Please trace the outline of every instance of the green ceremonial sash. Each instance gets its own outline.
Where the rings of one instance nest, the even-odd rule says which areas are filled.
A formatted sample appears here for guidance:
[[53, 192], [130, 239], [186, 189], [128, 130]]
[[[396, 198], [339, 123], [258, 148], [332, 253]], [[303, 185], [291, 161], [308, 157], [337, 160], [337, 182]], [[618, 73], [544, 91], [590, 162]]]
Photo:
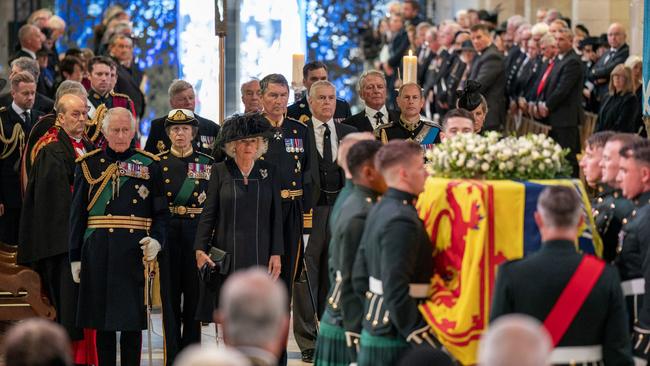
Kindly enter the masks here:
[[[104, 216], [106, 208], [113, 195], [113, 189], [111, 184], [107, 184], [102, 191], [96, 202], [89, 211], [88, 216]], [[134, 163], [134, 160], [138, 160], [143, 166], [149, 166], [154, 160], [140, 153], [136, 153], [124, 161], [126, 163]], [[129, 176], [120, 176], [118, 179], [120, 189], [129, 179]], [[95, 228], [87, 228], [84, 235], [84, 242], [94, 232]]]
[[[178, 193], [175, 198], [174, 203], [173, 201], [174, 206], [184, 206], [186, 205], [194, 190], [195, 185], [195, 178], [186, 177], [186, 178]], [[202, 157], [204, 156], [199, 156], [199, 163], [202, 164], [207, 165], [210, 163], [209, 159]]]

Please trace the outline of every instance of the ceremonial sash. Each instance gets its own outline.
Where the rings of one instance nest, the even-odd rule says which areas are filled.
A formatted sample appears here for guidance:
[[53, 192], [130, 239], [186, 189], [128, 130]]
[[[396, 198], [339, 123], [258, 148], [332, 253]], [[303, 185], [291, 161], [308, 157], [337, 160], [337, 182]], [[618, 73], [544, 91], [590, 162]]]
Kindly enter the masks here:
[[[101, 184], [105, 187], [99, 189], [102, 191], [95, 194], [98, 196], [93, 205], [89, 209], [89, 217], [94, 216], [103, 216], [105, 212], [108, 203], [113, 196], [113, 187], [108, 184]], [[150, 165], [153, 161], [152, 159], [142, 154], [136, 153], [123, 162], [132, 163], [137, 159], [144, 166]], [[129, 176], [121, 176], [119, 179], [119, 187], [121, 187], [129, 180]], [[84, 241], [94, 232], [95, 228], [87, 228], [84, 235]], [[113, 179], [108, 176], [104, 179]]]
[[585, 255], [555, 304], [545, 320], [544, 325], [552, 338], [554, 347], [558, 344], [569, 327], [599, 278], [605, 266], [604, 262], [591, 255]]
[[[194, 192], [195, 182], [198, 179], [207, 179], [204, 177], [191, 176], [192, 164], [188, 164], [188, 172], [185, 180], [176, 196], [174, 200], [174, 206], [181, 206], [186, 205], [193, 192]], [[199, 164], [202, 165], [207, 166], [208, 170], [207, 169], [208, 178], [210, 171], [209, 161], [201, 156]], [[194, 164], [195, 168], [198, 164]]]

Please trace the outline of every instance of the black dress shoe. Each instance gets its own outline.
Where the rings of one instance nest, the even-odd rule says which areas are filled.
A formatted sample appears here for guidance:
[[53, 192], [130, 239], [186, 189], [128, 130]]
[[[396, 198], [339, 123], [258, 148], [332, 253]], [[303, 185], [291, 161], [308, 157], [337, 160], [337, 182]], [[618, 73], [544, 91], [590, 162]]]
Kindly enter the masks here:
[[314, 362], [313, 357], [314, 359], [314, 349], [309, 349], [301, 352], [301, 357], [303, 362], [308, 363], [312, 363]]

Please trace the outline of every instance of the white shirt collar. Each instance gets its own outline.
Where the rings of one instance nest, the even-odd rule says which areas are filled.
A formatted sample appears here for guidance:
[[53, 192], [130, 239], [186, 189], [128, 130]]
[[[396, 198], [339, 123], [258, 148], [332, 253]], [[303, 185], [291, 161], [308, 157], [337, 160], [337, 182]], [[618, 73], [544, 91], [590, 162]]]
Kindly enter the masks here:
[[36, 55], [35, 52], [32, 51], [25, 48], [21, 48], [21, 50], [27, 53], [34, 59], [36, 59]]
[[14, 102], [12, 102], [12, 108], [22, 119], [23, 117], [23, 113], [27, 110], [25, 110], [20, 107]]
[[320, 128], [322, 125], [327, 124], [330, 128], [330, 130], [334, 129], [334, 123], [333, 118], [330, 118], [329, 121], [325, 122], [321, 121], [315, 117], [313, 116], [312, 115], [312, 119], [314, 123], [314, 127], [317, 128], [321, 129]]
[[381, 110], [376, 110], [366, 105], [365, 107], [365, 111], [366, 115], [374, 129], [378, 127], [374, 116], [375, 116], [377, 112], [379, 112], [383, 114], [382, 119], [382, 123], [384, 123], [388, 122], [388, 112], [385, 105], [384, 105], [379, 109]]

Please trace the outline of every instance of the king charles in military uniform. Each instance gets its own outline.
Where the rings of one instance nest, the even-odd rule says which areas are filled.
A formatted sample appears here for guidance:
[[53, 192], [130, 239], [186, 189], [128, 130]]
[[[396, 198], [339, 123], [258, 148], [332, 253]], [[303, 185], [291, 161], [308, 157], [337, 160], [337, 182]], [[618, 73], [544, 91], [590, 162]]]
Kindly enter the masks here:
[[401, 111], [399, 121], [386, 123], [376, 128], [374, 132], [377, 139], [385, 143], [394, 139], [408, 139], [416, 142], [426, 149], [430, 149], [433, 145], [440, 142], [440, 134], [441, 128], [433, 122], [421, 119], [420, 112], [424, 104], [424, 100], [421, 88], [416, 84], [411, 83], [400, 86], [397, 102]]
[[116, 364], [116, 332], [120, 332], [120, 345], [121, 365], [140, 365], [142, 331], [147, 325], [144, 294], [144, 261], [154, 261], [163, 244], [169, 215], [168, 203], [163, 190], [163, 179], [157, 156], [130, 147], [136, 130], [136, 122], [131, 111], [118, 107], [109, 110], [102, 122], [102, 129], [108, 143], [105, 151], [97, 149], [79, 158], [75, 174], [72, 207], [70, 218], [70, 257], [73, 280], [80, 283], [77, 313], [77, 326], [97, 329], [97, 348], [99, 364], [111, 366]]
[[201, 342], [200, 322], [196, 320], [195, 315], [199, 294], [199, 280], [196, 268], [195, 253], [193, 247], [200, 215], [203, 210], [203, 205], [206, 199], [213, 158], [195, 150], [192, 143], [197, 133], [199, 124], [192, 111], [185, 109], [172, 109], [165, 120], [165, 129], [171, 144], [170, 149], [159, 155], [165, 193], [171, 217], [167, 230], [167, 245], [159, 257], [161, 277], [161, 291], [163, 311], [163, 323], [165, 334], [165, 364], [171, 366], [177, 354], [187, 345]]

